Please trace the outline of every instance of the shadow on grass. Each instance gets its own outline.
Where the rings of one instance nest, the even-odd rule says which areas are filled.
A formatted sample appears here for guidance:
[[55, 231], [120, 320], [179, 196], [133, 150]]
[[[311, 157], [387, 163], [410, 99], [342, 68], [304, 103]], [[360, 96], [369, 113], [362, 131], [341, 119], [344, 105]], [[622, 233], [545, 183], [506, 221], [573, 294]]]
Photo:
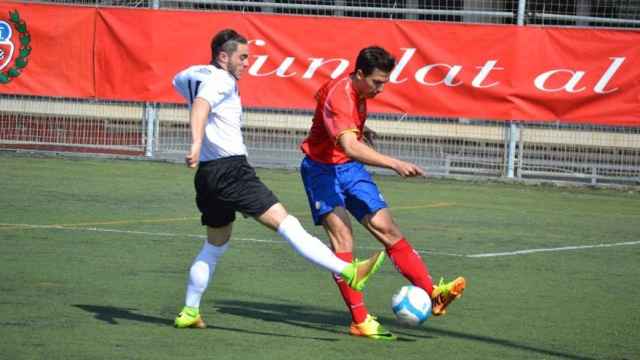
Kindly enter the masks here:
[[[344, 312], [328, 311], [321, 308], [305, 305], [300, 305], [243, 301], [216, 301], [215, 306], [217, 312], [250, 318], [289, 324], [312, 329], [322, 330], [338, 334], [346, 334], [349, 317]], [[552, 356], [574, 360], [594, 360], [596, 359], [574, 354], [541, 348], [505, 339], [434, 328], [429, 326], [408, 329], [394, 328], [393, 332], [399, 336], [399, 341], [416, 341], [416, 338], [423, 339], [442, 337], [456, 338], [535, 353], [543, 356]], [[395, 319], [386, 317], [378, 317], [383, 324], [393, 324]]]
[[[122, 308], [110, 306], [91, 305], [81, 304], [74, 304], [73, 306], [93, 314], [95, 319], [112, 324], [117, 325], [119, 320], [124, 320], [163, 325], [166, 326], [173, 326], [173, 319], [169, 319], [151, 316], [138, 313], [136, 308]], [[207, 325], [207, 329], [214, 329], [228, 331], [239, 332], [249, 334], [290, 338], [307, 339], [323, 341], [337, 341], [340, 339], [291, 335], [279, 333], [264, 332], [249, 330], [242, 328], [232, 328], [228, 327]]]
[[131, 308], [124, 308], [109, 306], [74, 304], [73, 306], [94, 314], [94, 318], [101, 321], [106, 322], [110, 324], [117, 325], [119, 320], [128, 320], [156, 324], [171, 326], [173, 325], [173, 320], [162, 318], [136, 313], [137, 309]]
[[[432, 335], [444, 336], [478, 342], [497, 346], [507, 348], [520, 350], [538, 354], [545, 358], [545, 356], [551, 356], [573, 360], [596, 360], [596, 358], [589, 357], [560, 351], [550, 350], [506, 339], [492, 337], [460, 332], [429, 327], [424, 327], [424, 334], [411, 333], [406, 335], [422, 338], [423, 337], [430, 338], [435, 337]], [[403, 332], [394, 331], [399, 334]]]
[[[323, 331], [339, 335], [347, 335], [347, 327], [349, 323], [348, 315], [342, 311], [333, 311], [307, 305], [298, 305], [282, 303], [268, 303], [262, 302], [222, 300], [216, 301], [213, 306], [218, 313], [231, 315], [270, 322], [283, 323], [298, 327]], [[546, 356], [575, 360], [596, 360], [592, 358], [570, 353], [546, 349], [505, 339], [435, 328], [431, 326], [409, 329], [397, 328], [393, 329], [401, 341], [416, 341], [416, 339], [428, 339], [440, 337], [448, 337], [483, 343], [501, 347], [520, 350]], [[94, 305], [72, 305], [93, 314], [96, 319], [112, 324], [118, 324], [118, 320], [128, 320], [168, 326], [173, 326], [173, 320], [141, 314], [136, 309]], [[245, 328], [235, 328], [208, 325], [207, 329], [238, 332], [258, 335], [307, 339], [326, 341], [339, 341], [340, 338], [327, 338], [300, 336], [280, 333], [253, 331]], [[389, 324], [393, 323], [394, 319], [385, 317], [379, 317], [380, 322]]]
[[[306, 305], [297, 305], [286, 303], [273, 303], [227, 300], [217, 301], [213, 306], [217, 312], [224, 314], [238, 316], [270, 322], [283, 323], [298, 327], [322, 331], [343, 336], [348, 336], [348, 327], [350, 323], [350, 318], [347, 312], [343, 311], [332, 311], [317, 307]], [[400, 341], [409, 342], [415, 341], [415, 339], [405, 337], [397, 339]]]

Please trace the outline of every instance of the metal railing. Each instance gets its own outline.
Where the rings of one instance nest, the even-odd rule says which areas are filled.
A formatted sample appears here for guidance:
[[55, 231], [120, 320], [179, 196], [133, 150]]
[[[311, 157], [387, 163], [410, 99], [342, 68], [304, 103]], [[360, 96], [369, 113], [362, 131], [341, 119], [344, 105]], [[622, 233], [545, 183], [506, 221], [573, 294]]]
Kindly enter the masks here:
[[[399, 117], [388, 114], [373, 114], [368, 124], [379, 133], [378, 147], [383, 152], [418, 163], [434, 174], [445, 176], [463, 175], [533, 179], [555, 179], [594, 184], [607, 183], [640, 184], [640, 128], [551, 123], [500, 122], [483, 119], [416, 117]], [[34, 97], [0, 94], [0, 148], [34, 148], [42, 150], [96, 152], [181, 160], [190, 142], [186, 106], [178, 104], [163, 105]], [[37, 2], [74, 4], [88, 6], [110, 6], [185, 9], [200, 11], [239, 11], [321, 16], [337, 16], [479, 23], [583, 27], [612, 27], [634, 31], [640, 28], [640, 1], [567, 0], [563, 1], [521, 0], [447, 0], [361, 1], [333, 0], [297, 1], [165, 0], [129, 1], [54, 0]], [[311, 113], [289, 110], [247, 108], [246, 113], [245, 139], [255, 166], [297, 167], [301, 157], [298, 146], [310, 126]]]

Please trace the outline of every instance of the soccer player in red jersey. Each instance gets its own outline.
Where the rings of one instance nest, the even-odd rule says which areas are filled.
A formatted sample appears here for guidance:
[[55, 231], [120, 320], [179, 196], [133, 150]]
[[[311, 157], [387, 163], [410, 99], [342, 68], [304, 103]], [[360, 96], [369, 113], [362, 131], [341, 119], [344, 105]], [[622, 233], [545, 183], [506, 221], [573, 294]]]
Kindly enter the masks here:
[[[301, 149], [306, 155], [301, 164], [301, 173], [315, 225], [323, 225], [329, 237], [332, 247], [338, 257], [346, 261], [353, 261], [353, 234], [349, 213], [355, 217], [386, 249], [396, 268], [413, 284], [425, 290], [432, 297], [432, 313], [436, 316], [445, 314], [447, 306], [462, 294], [466, 285], [464, 277], [434, 286], [427, 267], [395, 223], [386, 203], [373, 179], [365, 169], [364, 164], [392, 169], [403, 177], [425, 176], [424, 171], [416, 165], [380, 153], [365, 142], [367, 111], [367, 101], [382, 92], [395, 65], [395, 58], [381, 47], [371, 46], [361, 50], [357, 58], [354, 72], [332, 80], [323, 85], [316, 95], [317, 104], [309, 134], [302, 144]], [[334, 277], [342, 296], [352, 315], [351, 335], [392, 340], [397, 338], [384, 328], [366, 309], [362, 292], [351, 289], [339, 277]]]

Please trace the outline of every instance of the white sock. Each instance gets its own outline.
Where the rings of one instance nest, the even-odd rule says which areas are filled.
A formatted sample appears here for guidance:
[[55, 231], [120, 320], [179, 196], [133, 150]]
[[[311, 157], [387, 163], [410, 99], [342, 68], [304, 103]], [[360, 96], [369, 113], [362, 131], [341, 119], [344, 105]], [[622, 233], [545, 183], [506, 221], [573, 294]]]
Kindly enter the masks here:
[[306, 231], [295, 217], [288, 215], [278, 227], [278, 233], [301, 255], [308, 260], [336, 274], [341, 274], [345, 267], [350, 264], [340, 259], [323, 243], [318, 239], [314, 237]]
[[185, 301], [185, 305], [191, 307], [199, 308], [201, 299], [208, 286], [210, 279], [213, 275], [219, 257], [222, 256], [227, 249], [229, 244], [228, 242], [221, 246], [216, 246], [212, 245], [205, 240], [204, 244], [198, 255], [196, 257], [190, 269]]

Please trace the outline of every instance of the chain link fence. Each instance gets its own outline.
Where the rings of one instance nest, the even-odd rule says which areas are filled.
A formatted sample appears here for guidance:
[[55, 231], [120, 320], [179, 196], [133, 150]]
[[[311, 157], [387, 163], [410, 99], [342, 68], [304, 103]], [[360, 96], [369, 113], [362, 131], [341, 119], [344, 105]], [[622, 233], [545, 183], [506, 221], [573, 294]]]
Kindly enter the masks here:
[[[372, 114], [367, 124], [378, 133], [377, 146], [380, 151], [422, 165], [430, 174], [560, 180], [594, 184], [609, 183], [640, 184], [640, 128], [548, 123], [503, 122], [484, 119], [414, 117], [404, 115]], [[133, 103], [0, 95], [0, 148], [18, 149], [23, 148], [136, 156], [181, 161], [191, 141], [186, 105]], [[160, 0], [128, 1], [51, 0], [33, 2], [99, 6], [184, 9], [196, 11], [235, 11], [337, 17], [388, 18], [433, 21], [576, 27], [609, 27], [636, 31], [640, 26], [640, 0], [565, 0], [561, 1], [523, 0], [409, 0], [393, 1], [353, 0], [271, 1]], [[311, 122], [311, 113], [304, 111], [246, 108], [244, 133], [251, 161], [256, 166], [279, 167], [297, 167], [302, 156], [297, 146], [306, 135]]]
[[590, 26], [632, 28], [640, 28], [640, 0], [566, 0], [560, 1], [538, 0], [312, 0], [255, 0], [251, 1], [233, 0], [183, 0], [177, 1], [155, 0], [36, 0], [31, 2], [73, 4], [92, 6], [106, 6], [177, 9], [254, 12], [302, 15], [405, 19], [452, 22], [517, 24], [519, 15], [525, 24], [571, 26]]

